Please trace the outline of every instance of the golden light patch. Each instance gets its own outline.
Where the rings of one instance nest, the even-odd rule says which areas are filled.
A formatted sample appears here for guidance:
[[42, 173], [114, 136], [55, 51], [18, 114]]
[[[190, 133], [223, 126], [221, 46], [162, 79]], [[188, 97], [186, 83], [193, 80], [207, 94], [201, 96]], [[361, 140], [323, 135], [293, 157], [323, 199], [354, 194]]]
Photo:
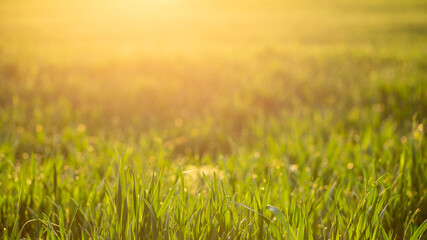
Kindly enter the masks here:
[[36, 131], [38, 132], [42, 132], [44, 128], [43, 129], [43, 125], [39, 124], [37, 124], [36, 127]]

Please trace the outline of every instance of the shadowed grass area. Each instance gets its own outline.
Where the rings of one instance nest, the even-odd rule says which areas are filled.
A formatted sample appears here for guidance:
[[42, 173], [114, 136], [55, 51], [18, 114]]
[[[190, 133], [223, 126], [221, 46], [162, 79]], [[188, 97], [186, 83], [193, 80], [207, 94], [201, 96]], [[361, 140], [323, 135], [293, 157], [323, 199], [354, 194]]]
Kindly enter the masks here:
[[421, 1], [301, 2], [199, 2], [166, 0], [121, 3], [113, 1], [87, 3], [4, 1], [0, 6], [0, 238], [7, 239], [354, 239], [421, 239], [427, 227], [426, 123], [427, 105], [427, 5]]

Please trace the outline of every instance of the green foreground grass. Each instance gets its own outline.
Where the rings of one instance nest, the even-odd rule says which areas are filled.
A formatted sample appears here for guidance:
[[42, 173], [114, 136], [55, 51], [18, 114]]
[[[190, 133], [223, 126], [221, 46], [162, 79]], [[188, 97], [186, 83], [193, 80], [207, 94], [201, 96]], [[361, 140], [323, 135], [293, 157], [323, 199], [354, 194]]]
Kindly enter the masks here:
[[[22, 2], [3, 1], [0, 6], [0, 238], [7, 239], [412, 239], [423, 239], [427, 226], [427, 163], [426, 159], [427, 77], [427, 5], [421, 1], [333, 2], [280, 3], [268, 0], [265, 5], [212, 3], [199, 4], [189, 1], [189, 8], [182, 7], [179, 2], [166, 14], [139, 14], [135, 6], [122, 16], [114, 10], [126, 8], [120, 5], [104, 6], [103, 14], [95, 15], [90, 7], [99, 7], [96, 2], [92, 5], [45, 2], [26, 4]], [[149, 23], [155, 22], [159, 28], [151, 28]]]

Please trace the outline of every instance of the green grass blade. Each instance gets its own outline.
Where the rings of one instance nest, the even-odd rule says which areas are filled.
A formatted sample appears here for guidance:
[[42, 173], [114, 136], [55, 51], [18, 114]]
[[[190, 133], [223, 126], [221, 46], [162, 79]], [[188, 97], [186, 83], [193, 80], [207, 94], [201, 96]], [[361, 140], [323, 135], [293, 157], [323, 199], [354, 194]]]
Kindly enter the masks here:
[[297, 238], [294, 231], [293, 231], [292, 227], [289, 223], [285, 216], [279, 209], [274, 206], [270, 205], [268, 205], [267, 208], [268, 210], [272, 211], [274, 215], [278, 218], [284, 227], [287, 233], [288, 238], [293, 240], [297, 240]]
[[410, 240], [414, 240], [421, 239], [421, 238], [426, 230], [427, 230], [427, 220], [425, 220], [417, 229], [411, 237]]

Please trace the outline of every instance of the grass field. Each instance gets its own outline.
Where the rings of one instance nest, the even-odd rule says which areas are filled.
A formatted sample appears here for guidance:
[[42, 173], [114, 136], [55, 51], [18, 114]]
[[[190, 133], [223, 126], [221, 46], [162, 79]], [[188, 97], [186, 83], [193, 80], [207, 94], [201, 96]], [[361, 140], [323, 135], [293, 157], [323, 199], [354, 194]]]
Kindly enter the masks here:
[[7, 239], [299, 239], [425, 239], [427, 226], [427, 147], [426, 143], [427, 97], [427, 2], [420, 0], [337, 1], [222, 1], [167, 0], [123, 1], [50, 1], [2, 0], [0, 4], [0, 238]]

